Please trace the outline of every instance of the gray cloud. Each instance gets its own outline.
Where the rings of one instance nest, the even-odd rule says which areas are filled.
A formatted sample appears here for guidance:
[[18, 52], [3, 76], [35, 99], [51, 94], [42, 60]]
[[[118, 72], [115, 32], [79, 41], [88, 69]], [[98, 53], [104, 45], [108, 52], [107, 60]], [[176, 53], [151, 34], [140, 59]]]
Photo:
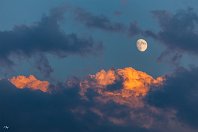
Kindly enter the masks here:
[[126, 28], [124, 24], [120, 23], [113, 22], [107, 17], [103, 15], [94, 15], [91, 13], [81, 8], [77, 8], [75, 10], [74, 9], [75, 19], [81, 23], [82, 23], [89, 28], [97, 28], [99, 29], [108, 31], [113, 32], [122, 32], [126, 30]]
[[[60, 23], [63, 19], [64, 18], [65, 8], [61, 7], [60, 8], [56, 8], [52, 10], [48, 16], [43, 16], [41, 20], [37, 22], [30, 26], [23, 25], [17, 26], [15, 26], [12, 30], [8, 31], [0, 31], [0, 57], [1, 63], [0, 61], [1, 66], [13, 65], [14, 63], [14, 58], [17, 57], [21, 56], [26, 57], [32, 57], [37, 54], [43, 54], [47, 53], [55, 55], [61, 57], [65, 57], [69, 55], [80, 55], [82, 56], [90, 54], [97, 54], [102, 48], [102, 44], [100, 43], [95, 43], [91, 37], [89, 38], [81, 38], [77, 36], [78, 35], [73, 33], [69, 34], [66, 34], [60, 27]], [[38, 66], [40, 70], [41, 70], [43, 66]], [[39, 59], [42, 60], [43, 56]]]
[[137, 22], [132, 22], [128, 25], [125, 24], [120, 22], [115, 22], [113, 21], [108, 17], [102, 14], [100, 15], [96, 15], [91, 13], [84, 9], [80, 8], [74, 8], [73, 11], [75, 18], [75, 20], [81, 24], [82, 24], [89, 28], [98, 29], [109, 32], [113, 32], [122, 33], [128, 36], [132, 37], [137, 35], [142, 34], [144, 33], [142, 29], [139, 27]]
[[198, 72], [198, 68], [193, 68], [189, 70], [184, 69], [180, 68], [172, 75], [168, 76], [164, 86], [159, 90], [157, 90], [149, 94], [148, 99], [150, 104], [154, 105], [161, 108], [166, 109], [170, 108], [176, 110], [176, 115], [179, 121], [186, 123], [193, 127], [197, 128], [198, 124], [198, 118], [197, 120], [198, 112], [198, 101], [197, 103], [198, 97]]
[[161, 29], [157, 34], [158, 37], [156, 38], [159, 39], [161, 41], [171, 50], [186, 51], [190, 53], [197, 54], [198, 48], [198, 44], [197, 46], [198, 40], [198, 35], [197, 31], [198, 27], [197, 28], [198, 20], [198, 16], [194, 11], [193, 9], [186, 9], [188, 10], [183, 10], [179, 11], [174, 14], [172, 14], [166, 11], [158, 11], [160, 10], [154, 11], [152, 12], [155, 17], [158, 21]]
[[[6, 80], [0, 80], [0, 105], [3, 106], [0, 110], [0, 131], [3, 125], [7, 125], [10, 127], [9, 131], [20, 132], [41, 132], [45, 131], [52, 132], [57, 131], [88, 132], [113, 131], [120, 132], [124, 131], [129, 132], [133, 130], [137, 132], [147, 132], [151, 131], [144, 128], [138, 127], [132, 123], [126, 126], [119, 125], [113, 124], [121, 122], [116, 119], [122, 116], [127, 109], [123, 109], [122, 113], [118, 114], [116, 118], [114, 115], [117, 110], [113, 110], [113, 108], [125, 108], [118, 105], [111, 103], [105, 104], [102, 108], [102, 104], [98, 103], [94, 100], [90, 101], [83, 100], [79, 94], [79, 87], [65, 87], [64, 84], [59, 84], [55, 86], [51, 86], [51, 93], [44, 93], [40, 91], [33, 91], [29, 89], [18, 89], [11, 84]], [[110, 122], [104, 118], [99, 115], [101, 109], [104, 113], [112, 116], [111, 120], [115, 123]], [[92, 93], [89, 97], [91, 98], [97, 95]]]
[[[190, 128], [188, 126], [186, 130], [186, 124], [182, 127], [180, 123], [191, 123], [190, 121], [196, 121], [197, 106], [196, 99], [197, 99], [196, 90], [197, 86], [196, 81], [198, 71], [197, 69], [192, 71], [181, 70], [174, 76], [168, 77], [166, 83], [162, 88], [158, 88], [154, 91], [150, 91], [147, 101], [143, 96], [136, 96], [132, 93], [122, 93], [129, 96], [121, 96], [117, 93], [121, 86], [120, 82], [115, 82], [112, 86], [111, 84], [106, 87], [107, 94], [101, 94], [105, 91], [97, 91], [98, 86], [94, 84], [93, 80], [88, 80], [92, 84], [91, 87], [86, 90], [84, 95], [80, 94], [83, 90], [81, 86], [86, 86], [86, 80], [82, 80], [76, 77], [71, 78], [64, 83], [60, 82], [57, 84], [51, 84], [48, 92], [42, 92], [38, 90], [34, 90], [29, 88], [19, 89], [12, 85], [6, 80], [0, 80], [0, 105], [3, 106], [0, 110], [0, 122], [6, 125], [10, 126], [10, 131], [21, 132], [32, 131], [39, 131], [37, 132], [47, 131], [51, 132], [56, 131], [90, 132], [111, 131], [121, 132], [124, 131], [129, 132], [132, 130], [136, 132], [163, 132], [166, 130], [173, 132], [176, 130], [195, 132]], [[185, 85], [188, 80], [190, 78], [189, 85]], [[175, 119], [175, 110], [178, 112]], [[113, 96], [110, 92], [116, 92]], [[170, 109], [174, 109], [173, 113]]]
[[45, 78], [50, 77], [50, 76], [53, 71], [53, 69], [49, 63], [49, 62], [46, 56], [45, 55], [40, 53], [41, 54], [36, 55], [35, 60], [36, 58], [35, 63], [35, 65], [38, 70], [42, 73], [42, 76], [43, 74]]
[[130, 36], [133, 36], [138, 35], [142, 33], [143, 33], [142, 29], [139, 27], [137, 22], [132, 22], [134, 23], [131, 23], [128, 30], [130, 31], [128, 31]]
[[197, 46], [198, 40], [198, 31], [197, 33], [198, 27], [198, 16], [196, 12], [191, 8], [189, 8], [185, 10], [180, 10], [173, 14], [167, 11], [163, 10], [158, 10], [152, 11], [152, 13], [154, 17], [157, 21], [160, 27], [160, 28], [159, 32], [155, 33], [155, 32], [149, 30], [145, 30], [143, 33], [145, 36], [153, 38], [161, 42], [167, 47], [166, 51], [163, 52], [158, 59], [159, 60], [167, 60], [167, 57], [171, 63], [178, 65], [183, 53], [188, 53], [192, 54], [197, 55], [198, 51], [198, 44]]

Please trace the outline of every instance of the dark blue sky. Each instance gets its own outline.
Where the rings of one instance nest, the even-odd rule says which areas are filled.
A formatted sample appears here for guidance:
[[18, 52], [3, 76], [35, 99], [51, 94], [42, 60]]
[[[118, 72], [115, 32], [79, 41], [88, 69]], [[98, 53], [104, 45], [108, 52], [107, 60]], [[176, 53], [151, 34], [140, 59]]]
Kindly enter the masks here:
[[[79, 0], [0, 0], [0, 95], [0, 107], [5, 106], [0, 112], [0, 132], [4, 125], [9, 125], [10, 129], [6, 131], [25, 132], [45, 131], [52, 132], [61, 132], [65, 131], [76, 132], [118, 131], [151, 132], [163, 132], [167, 131], [194, 132], [198, 130], [198, 102], [198, 76], [198, 0], [192, 0]], [[23, 75], [27, 76], [32, 75], [36, 77], [33, 81], [23, 87], [19, 87], [12, 82], [11, 77], [19, 75]], [[144, 52], [139, 52], [136, 47], [136, 41], [140, 38], [146, 39], [149, 48]], [[44, 80], [49, 81], [49, 86], [47, 86], [47, 91], [41, 89], [43, 82], [37, 80]], [[132, 84], [143, 84], [140, 86], [127, 88], [124, 84], [133, 80]], [[155, 78], [161, 76], [165, 78], [162, 83], [159, 77], [156, 81], [151, 76]], [[143, 71], [147, 73], [146, 75], [135, 70]], [[126, 67], [131, 67], [135, 68], [134, 73], [132, 68], [123, 69]], [[119, 70], [127, 71], [126, 75]], [[97, 72], [103, 69], [108, 71]], [[137, 95], [138, 90], [141, 94]]]

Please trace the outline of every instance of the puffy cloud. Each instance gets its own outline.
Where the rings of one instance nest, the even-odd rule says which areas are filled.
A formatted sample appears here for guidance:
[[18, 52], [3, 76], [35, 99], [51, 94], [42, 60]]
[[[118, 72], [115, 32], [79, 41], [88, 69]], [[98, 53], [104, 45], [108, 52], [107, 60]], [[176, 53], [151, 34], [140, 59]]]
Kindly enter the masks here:
[[[144, 72], [136, 70], [130, 67], [126, 67], [128, 68], [118, 69], [102, 70], [97, 73], [93, 75], [89, 75], [86, 79], [80, 82], [81, 89], [80, 94], [85, 100], [97, 103], [92, 105], [92, 111], [101, 118], [105, 119], [114, 124], [122, 126], [129, 126], [133, 123], [137, 126], [150, 130], [163, 131], [163, 129], [169, 130], [174, 132], [175, 130], [186, 131], [191, 131], [193, 132], [197, 130], [187, 125], [189, 122], [186, 121], [193, 121], [196, 126], [196, 110], [197, 110], [195, 98], [190, 99], [191, 96], [196, 98], [196, 94], [193, 94], [193, 90], [187, 91], [190, 87], [195, 90], [197, 86], [196, 83], [197, 79], [196, 74], [197, 74], [196, 69], [190, 72], [186, 72], [189, 70], [180, 70], [173, 75], [175, 76], [170, 75], [162, 76], [155, 79], [151, 76]], [[190, 79], [190, 86], [186, 88], [186, 81], [188, 82]]]
[[161, 85], [163, 82], [164, 78], [162, 77], [158, 77], [157, 79], [153, 79], [152, 76], [151, 76], [144, 72], [138, 71], [134, 69], [129, 67], [130, 68], [118, 69], [117, 71], [119, 76], [120, 75], [122, 77], [123, 81], [123, 88], [127, 90], [132, 90], [134, 92], [135, 96], [137, 96], [142, 95], [142, 96], [146, 95], [150, 87], [150, 86], [154, 86]]
[[[111, 69], [107, 71], [102, 70], [97, 73], [94, 75], [90, 75], [89, 78], [81, 82], [82, 93], [86, 91], [86, 89], [94, 87], [100, 92], [98, 93], [103, 93], [103, 92], [114, 95], [119, 95], [123, 97], [136, 96], [144, 96], [148, 93], [150, 86], [157, 86], [162, 85], [165, 78], [163, 77], [159, 77], [156, 79], [144, 72], [139, 71], [134, 69], [130, 67], [126, 67], [128, 68], [118, 69], [117, 70]], [[114, 85], [118, 84], [121, 83], [120, 89], [116, 90], [116, 89], [109, 91], [108, 88], [109, 85]]]
[[[94, 112], [99, 116], [117, 125], [131, 125], [131, 122], [134, 122], [135, 126], [146, 128], [152, 128], [155, 123], [159, 120], [155, 117], [160, 116], [162, 121], [165, 117], [162, 115], [166, 112], [159, 109], [155, 109], [155, 108], [145, 103], [144, 99], [149, 92], [152, 87], [160, 87], [163, 83], [165, 81], [165, 77], [159, 77], [156, 79], [144, 72], [134, 69], [130, 67], [126, 67], [128, 68], [118, 69], [102, 70], [93, 75], [90, 75], [85, 79], [80, 82], [80, 87], [81, 89], [80, 94], [82, 98], [88, 101], [94, 100], [97, 104], [94, 108]], [[108, 107], [112, 105], [111, 110], [102, 108]], [[174, 115], [171, 111], [169, 115]]]
[[[127, 132], [133, 130], [139, 132], [150, 132], [168, 130], [171, 132], [177, 130], [194, 132], [192, 128], [186, 126], [183, 122], [196, 121], [195, 117], [191, 117], [196, 114], [196, 93], [196, 82], [195, 84], [197, 71], [195, 69], [191, 72], [184, 70], [179, 71], [173, 76], [159, 77], [156, 79], [144, 72], [136, 70], [128, 66], [127, 68], [119, 69], [102, 70], [97, 73], [82, 80], [75, 77], [71, 78], [64, 83], [53, 84], [49, 86], [49, 84], [44, 81], [37, 80], [34, 76], [26, 77], [24, 76], [14, 77], [9, 80], [11, 83], [6, 80], [0, 80], [0, 103], [3, 107], [0, 111], [0, 116], [3, 122], [8, 124], [13, 130], [22, 132], [25, 131], [49, 131], [49, 132], [57, 130], [62, 131], [97, 131], [105, 130], [118, 131], [125, 131]], [[42, 90], [41, 84], [48, 84], [46, 87], [50, 87], [51, 92], [40, 92], [38, 89]], [[187, 90], [185, 81], [187, 78], [191, 78], [189, 83], [190, 85]], [[178, 87], [182, 93], [177, 93], [178, 89]], [[79, 126], [74, 129], [73, 126]], [[89, 125], [91, 121], [93, 125]], [[179, 100], [175, 99], [176, 96]], [[13, 79], [16, 83], [13, 83]]]
[[97, 84], [104, 86], [110, 85], [114, 83], [116, 80], [116, 75], [114, 74], [116, 74], [114, 70], [112, 69], [110, 70], [107, 71], [107, 72], [104, 70], [102, 70], [94, 75], [91, 75], [91, 78], [95, 78], [97, 82]]
[[[107, 71], [103, 70], [100, 71], [94, 75], [89, 75], [89, 77], [83, 80], [79, 80], [78, 78], [72, 78], [66, 81], [66, 85], [62, 84], [50, 87], [54, 87], [50, 93], [53, 95], [56, 94], [64, 93], [65, 90], [70, 91], [74, 90], [75, 98], [71, 99], [76, 102], [75, 104], [71, 103], [71, 114], [73, 113], [76, 118], [81, 118], [83, 119], [88, 117], [92, 119], [96, 115], [98, 119], [97, 118], [96, 122], [106, 120], [108, 124], [112, 124], [116, 126], [123, 126], [128, 127], [148, 129], [152, 129], [152, 127], [157, 121], [156, 116], [162, 115], [163, 111], [158, 109], [156, 109], [149, 105], [145, 104], [144, 99], [145, 95], [149, 93], [148, 92], [151, 86], [158, 86], [162, 84], [165, 78], [161, 77], [157, 79], [152, 78], [151, 76], [143, 72], [134, 69], [130, 67], [126, 68], [120, 69], [111, 69]], [[48, 91], [49, 83], [46, 81], [42, 81], [38, 80], [32, 75], [28, 77], [20, 76], [12, 78], [8, 80], [19, 89], [29, 88], [34, 90], [40, 90], [44, 92]], [[67, 101], [71, 97], [64, 97]], [[61, 87], [65, 89], [60, 90]], [[94, 115], [90, 115], [91, 112]], [[134, 124], [130, 123], [134, 121]], [[81, 93], [78, 95], [75, 94]]]
[[21, 75], [19, 76], [13, 77], [9, 79], [10, 82], [18, 88], [21, 89], [25, 88], [29, 88], [35, 90], [40, 90], [44, 92], [47, 92], [48, 91], [49, 83], [48, 81], [42, 81], [38, 80], [35, 76], [31, 75], [28, 77]]
[[[112, 113], [108, 120], [97, 115], [100, 113], [99, 110], [94, 110], [94, 107], [98, 107], [103, 105], [96, 104], [94, 100], [90, 102], [81, 99], [78, 93], [80, 88], [75, 87], [71, 88], [67, 88], [59, 85], [59, 87], [63, 91], [55, 91], [50, 94], [36, 90], [24, 89], [19, 89], [17, 88], [6, 80], [0, 80], [0, 102], [1, 106], [3, 106], [0, 110], [0, 117], [1, 123], [0, 125], [5, 124], [9, 126], [11, 131], [20, 132], [41, 132], [46, 131], [50, 132], [59, 131], [85, 132], [113, 131], [122, 132], [123, 130], [127, 132], [133, 130], [137, 132], [150, 132], [147, 129], [136, 126], [137, 125], [122, 126], [122, 120], [117, 117]], [[104, 112], [111, 109], [108, 104], [106, 106], [107, 110], [103, 109], [104, 116], [111, 113]]]

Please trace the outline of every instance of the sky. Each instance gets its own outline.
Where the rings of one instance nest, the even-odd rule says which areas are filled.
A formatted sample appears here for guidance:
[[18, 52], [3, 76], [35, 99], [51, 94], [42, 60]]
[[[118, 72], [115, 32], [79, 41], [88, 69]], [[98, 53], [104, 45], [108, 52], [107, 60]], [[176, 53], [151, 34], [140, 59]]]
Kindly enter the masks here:
[[[52, 132], [63, 132], [67, 131], [76, 132], [119, 131], [150, 132], [178, 131], [185, 132], [194, 132], [198, 130], [198, 102], [198, 58], [198, 9], [196, 0], [179, 0], [181, 1], [163, 0], [85, 0], [20, 0], [16, 1], [6, 0], [0, 0], [0, 131], [17, 132], [41, 132], [45, 131]], [[144, 53], [137, 50], [136, 43], [137, 39], [146, 39], [148, 47]]]

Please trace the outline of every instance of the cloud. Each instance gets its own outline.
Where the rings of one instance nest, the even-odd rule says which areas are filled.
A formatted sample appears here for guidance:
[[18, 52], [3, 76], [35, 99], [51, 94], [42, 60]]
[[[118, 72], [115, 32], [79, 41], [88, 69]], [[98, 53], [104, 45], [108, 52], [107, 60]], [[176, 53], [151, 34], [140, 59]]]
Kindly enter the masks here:
[[[136, 70], [128, 66], [127, 68], [119, 69], [102, 70], [93, 75], [89, 75], [87, 78], [81, 79], [74, 77], [64, 82], [60, 82], [57, 84], [52, 84], [48, 85], [48, 89], [51, 92], [43, 92], [40, 90], [35, 90], [40, 88], [39, 83], [44, 83], [44, 81], [40, 81], [33, 77], [24, 77], [26, 76], [12, 77], [22, 84], [13, 85], [9, 81], [4, 79], [0, 80], [0, 105], [5, 107], [0, 108], [0, 121], [7, 125], [15, 132], [36, 131], [40, 132], [45, 131], [53, 132], [54, 131], [93, 132], [106, 131], [124, 131], [129, 132], [133, 130], [137, 132], [164, 132], [164, 130], [172, 132], [177, 131], [175, 130], [194, 132], [194, 130], [190, 127], [186, 126], [188, 116], [196, 123], [196, 96], [197, 98], [195, 85], [197, 86], [195, 82], [197, 77], [197, 68], [190, 71], [182, 69], [173, 75], [164, 77], [164, 75], [155, 79], [147, 73]], [[189, 78], [189, 85], [186, 85], [187, 78]], [[23, 88], [18, 88], [18, 85], [23, 85]], [[36, 87], [32, 91], [32, 86]]]
[[[95, 87], [98, 92], [102, 94], [104, 93], [105, 94], [119, 95], [123, 97], [136, 96], [145, 96], [148, 92], [150, 87], [153, 86], [157, 86], [162, 85], [165, 78], [163, 77], [159, 77], [156, 79], [144, 72], [140, 71], [137, 70], [130, 67], [126, 67], [126, 68], [114, 70], [115, 69], [111, 69], [107, 71], [102, 70], [97, 73], [94, 75], [90, 75], [89, 78], [81, 82], [81, 84], [82, 92], [86, 92], [86, 91], [90, 86], [90, 88]], [[106, 91], [107, 86], [112, 85], [118, 83], [119, 82], [121, 82], [122, 85], [120, 89], [112, 91]]]
[[[76, 8], [74, 7], [72, 11], [74, 15], [74, 19], [81, 24], [87, 27], [88, 28], [95, 29], [99, 29], [103, 31], [110, 32], [121, 33], [127, 36], [128, 36], [132, 37], [140, 34], [144, 35], [144, 33], [143, 29], [141, 29], [136, 21], [130, 22], [129, 24], [125, 24], [121, 22], [116, 22], [112, 21], [109, 17], [103, 14], [97, 15], [93, 14], [93, 13], [81, 8]], [[117, 17], [118, 16], [122, 14], [118, 11], [114, 13]]]
[[[197, 46], [198, 40], [198, 35], [197, 31], [198, 27], [198, 15], [193, 9], [189, 8], [185, 10], [180, 10], [173, 14], [167, 11], [163, 10], [158, 10], [152, 11], [153, 16], [156, 18], [160, 28], [159, 32], [155, 33], [151, 31], [144, 31], [144, 35], [149, 36], [153, 38], [162, 42], [167, 48], [167, 50], [163, 53], [162, 54], [159, 59], [170, 58], [171, 62], [175, 63], [179, 60], [184, 52], [192, 54], [197, 55], [198, 51], [198, 44]], [[170, 56], [166, 56], [168, 51], [169, 55]]]
[[[7, 81], [5, 80], [1, 80], [0, 83], [0, 102], [1, 106], [3, 106], [0, 110], [0, 117], [1, 125], [4, 124], [8, 125], [10, 127], [9, 131], [20, 132], [28, 132], [26, 131], [33, 132], [35, 131], [40, 132], [47, 131], [51, 132], [58, 131], [63, 131], [67, 130], [76, 132], [81, 130], [84, 126], [80, 124], [72, 118], [72, 115], [69, 109], [71, 108], [71, 102], [69, 101], [73, 100], [71, 99], [76, 97], [72, 92], [68, 92], [68, 96], [66, 93], [64, 96], [61, 94], [58, 95], [54, 94], [53, 95], [46, 93], [38, 91], [34, 91], [27, 89], [18, 89], [11, 84]], [[78, 124], [78, 127], [74, 127], [74, 126]], [[67, 100], [69, 98], [72, 100]], [[1, 127], [0, 130], [2, 130]]]
[[125, 27], [126, 28], [124, 24], [120, 23], [113, 22], [107, 17], [103, 15], [94, 15], [91, 13], [81, 8], [77, 8], [73, 11], [75, 15], [75, 19], [80, 22], [80, 23], [85, 25], [86, 27], [91, 28], [95, 28], [107, 31], [114, 32], [121, 32], [125, 31]]
[[183, 56], [181, 52], [174, 52], [174, 53], [170, 50], [166, 49], [166, 50], [161, 53], [161, 54], [157, 59], [158, 62], [162, 61], [162, 60], [167, 62], [171, 64], [173, 64], [173, 66], [175, 66], [179, 67], [180, 61]]
[[198, 96], [198, 82], [197, 84], [198, 78], [198, 68], [193, 68], [189, 70], [181, 68], [180, 67], [174, 74], [167, 76], [165, 83], [161, 89], [151, 92], [148, 97], [149, 103], [158, 107], [158, 108], [169, 109], [167, 108], [175, 109], [176, 111], [176, 115], [179, 121], [186, 123], [196, 128], [197, 128], [198, 124], [198, 118], [197, 120], [198, 112], [198, 102], [197, 104]]
[[[168, 75], [159, 77], [155, 79], [151, 76], [144, 72], [139, 71], [134, 69], [130, 67], [126, 67], [128, 68], [118, 69], [102, 70], [97, 73], [93, 75], [89, 75], [86, 79], [80, 82], [80, 87], [81, 89], [80, 94], [85, 100], [89, 101], [93, 101], [98, 104], [93, 105], [94, 109], [92, 109], [98, 116], [109, 121], [110, 122], [117, 125], [126, 126], [131, 125], [131, 122], [137, 126], [151, 130], [162, 131], [165, 129], [171, 131], [179, 130], [182, 131], [197, 131], [193, 127], [189, 126], [187, 121], [186, 123], [186, 119], [189, 115], [191, 121], [195, 121], [196, 124], [197, 107], [196, 98], [197, 79], [196, 75], [198, 70], [189, 71], [184, 69], [179, 70], [173, 75]], [[189, 98], [195, 96], [195, 98]], [[188, 81], [190, 84], [189, 86]]]
[[[94, 107], [100, 106], [93, 101], [89, 102], [89, 101], [82, 100], [80, 95], [78, 94], [79, 90], [77, 87], [70, 88], [62, 87], [58, 87], [63, 90], [61, 92], [55, 91], [51, 93], [47, 93], [36, 90], [24, 89], [19, 89], [14, 86], [6, 80], [0, 80], [0, 102], [1, 106], [3, 106], [0, 110], [0, 119], [1, 123], [8, 125], [10, 127], [9, 131], [22, 132], [41, 132], [46, 131], [50, 132], [59, 131], [85, 132], [91, 132], [110, 131], [108, 130], [121, 132], [124, 131], [129, 132], [132, 130], [139, 132], [149, 132], [149, 130], [133, 125], [123, 127], [117, 124], [122, 124], [122, 119], [119, 119], [112, 114], [110, 119], [112, 122], [106, 120], [95, 114], [97, 110], [96, 109], [94, 113]], [[108, 104], [105, 108], [111, 109]]]
[[48, 91], [49, 83], [48, 81], [42, 81], [38, 80], [35, 76], [31, 75], [28, 77], [21, 75], [19, 76], [13, 77], [9, 79], [10, 82], [18, 88], [21, 89], [25, 88], [29, 88], [33, 90], [40, 90], [44, 92], [47, 92]]
[[138, 35], [142, 33], [143, 33], [142, 29], [139, 27], [137, 22], [134, 22], [130, 23], [130, 25], [128, 31], [130, 36], [133, 36]]
[[[163, 80], [155, 79], [145, 73], [136, 70], [132, 68], [126, 68], [117, 70], [111, 69], [107, 71], [102, 70], [94, 75], [90, 75], [87, 79], [87, 85], [85, 80], [80, 80], [75, 77], [68, 80], [66, 82], [55, 85], [51, 85], [46, 81], [41, 81], [37, 79], [32, 75], [28, 77], [22, 76], [13, 77], [9, 80], [12, 84], [4, 80], [0, 80], [0, 91], [2, 90], [5, 96], [0, 96], [0, 103], [4, 105], [14, 101], [14, 104], [17, 104], [17, 108], [11, 105], [0, 110], [1, 113], [6, 113], [5, 122], [12, 122], [12, 127], [15, 126], [15, 131], [19, 130], [26, 131], [42, 131], [47, 130], [51, 131], [58, 130], [73, 130], [69, 127], [65, 126], [65, 124], [69, 124], [72, 126], [78, 126], [75, 131], [101, 131], [101, 128], [108, 128], [108, 130], [116, 131], [130, 131], [132, 129], [138, 132], [145, 132], [150, 131], [152, 125], [155, 119], [154, 116], [158, 115], [153, 111], [151, 107], [144, 104], [143, 96], [145, 96], [139, 89], [149, 89], [149, 85], [156, 85], [161, 84]], [[127, 84], [136, 82], [137, 81], [143, 84], [136, 86], [130, 86]], [[118, 85], [119, 89], [114, 89], [113, 87], [117, 85], [118, 81], [122, 81], [122, 85]], [[88, 86], [85, 92], [87, 100], [82, 94], [85, 85]], [[20, 119], [15, 125], [13, 121], [17, 119], [19, 115]], [[11, 107], [14, 107], [15, 112], [11, 114]], [[45, 91], [49, 91], [49, 87], [52, 87], [50, 93]], [[112, 89], [107, 89], [111, 84]], [[37, 120], [41, 123], [33, 123]], [[46, 124], [52, 123], [54, 125], [45, 125]], [[26, 118], [30, 119], [29, 121], [25, 120]], [[92, 124], [90, 127], [90, 121], [91, 120]], [[31, 107], [27, 105], [31, 103]], [[152, 112], [153, 116], [149, 116]], [[12, 98], [8, 98], [11, 96], [12, 94]], [[27, 113], [24, 116], [23, 113]], [[50, 118], [50, 121], [46, 121]], [[70, 123], [66, 122], [71, 121]], [[40, 125], [44, 124], [44, 126]]]
[[[15, 63], [14, 59], [17, 57], [23, 57], [28, 58], [33, 57], [39, 53], [42, 57], [38, 60], [42, 60], [37, 67], [40, 70], [46, 73], [42, 65], [48, 65], [45, 56], [45, 60], [43, 60], [46, 53], [58, 56], [59, 57], [66, 57], [69, 55], [78, 55], [82, 56], [90, 54], [97, 54], [102, 48], [102, 43], [95, 43], [92, 38], [80, 38], [77, 34], [71, 33], [72, 34], [67, 34], [60, 28], [60, 24], [64, 18], [65, 8], [61, 7], [52, 10], [48, 16], [44, 15], [41, 20], [29, 26], [25, 25], [19, 25], [15, 26], [12, 30], [8, 31], [0, 31], [0, 62], [1, 66], [11, 66]], [[49, 66], [47, 70], [52, 71], [52, 70]]]
[[[137, 126], [144, 128], [148, 128], [152, 129], [152, 128], [156, 123], [158, 119], [155, 117], [161, 115], [161, 120], [163, 120], [163, 115], [164, 111], [162, 110], [156, 109], [151, 106], [147, 105], [144, 101], [145, 96], [149, 93], [151, 87], [160, 87], [165, 79], [164, 77], [159, 77], [156, 79], [144, 72], [134, 69], [130, 67], [127, 67], [122, 69], [111, 69], [106, 71], [102, 70], [93, 75], [90, 75], [85, 79], [80, 82], [80, 90], [81, 88], [80, 94], [83, 99], [90, 101], [94, 100], [98, 104], [94, 108], [94, 112], [99, 116], [117, 125], [123, 125], [130, 126], [132, 122]], [[108, 109], [102, 109], [106, 107], [111, 107]]]
[[42, 76], [43, 74], [45, 78], [50, 77], [51, 73], [54, 71], [52, 67], [51, 67], [47, 58], [44, 54], [39, 54], [34, 57], [35, 59], [35, 65], [38, 70], [42, 73]]

